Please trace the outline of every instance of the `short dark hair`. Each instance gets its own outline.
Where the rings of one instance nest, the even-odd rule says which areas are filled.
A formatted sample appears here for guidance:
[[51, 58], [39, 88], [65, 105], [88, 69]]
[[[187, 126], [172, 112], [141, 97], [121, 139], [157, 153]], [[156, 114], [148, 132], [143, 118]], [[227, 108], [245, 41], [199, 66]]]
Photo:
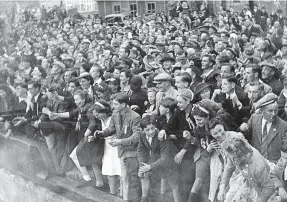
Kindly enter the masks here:
[[143, 118], [142, 119], [140, 122], [140, 125], [143, 130], [145, 128], [149, 125], [154, 125], [155, 121], [153, 117], [151, 116], [146, 116]]
[[129, 97], [127, 93], [125, 92], [121, 92], [117, 94], [116, 94], [114, 98], [114, 100], [115, 100], [121, 104], [123, 103], [128, 104], [129, 102]]
[[37, 80], [36, 82], [31, 82], [27, 85], [31, 85], [35, 88], [37, 88], [41, 89], [41, 82], [40, 84]]
[[223, 67], [221, 66], [226, 66], [230, 67], [230, 71], [233, 73], [235, 73], [235, 69], [234, 65], [228, 63], [224, 63], [220, 66]]
[[262, 69], [259, 65], [255, 64], [249, 64], [244, 68], [252, 68], [252, 72], [255, 74], [256, 73], [258, 73], [258, 78], [261, 78], [262, 73]]
[[222, 79], [226, 79], [228, 82], [232, 83], [237, 84], [238, 82], [237, 78], [233, 76], [224, 78]]
[[96, 102], [95, 103], [93, 107], [93, 110], [97, 112], [98, 113], [104, 113], [109, 115], [109, 117], [112, 113], [112, 111], [110, 105], [107, 101], [103, 100], [100, 100]]
[[173, 113], [177, 106], [177, 104], [176, 100], [170, 97], [166, 97], [162, 98], [162, 99], [160, 103], [160, 105], [165, 106], [163, 107], [167, 108]]
[[218, 125], [222, 125], [224, 128], [224, 125], [221, 119], [217, 117], [216, 117], [212, 119], [211, 119], [208, 124], [208, 129], [209, 131], [213, 129]]
[[183, 82], [187, 82], [188, 84], [189, 86], [192, 81], [192, 78], [190, 74], [186, 72], [183, 72], [181, 75], [181, 81]]
[[124, 69], [120, 71], [122, 72], [120, 73], [124, 72], [127, 78], [131, 78], [129, 80], [133, 77], [133, 74], [131, 70], [129, 69]]
[[209, 58], [209, 62], [211, 62], [213, 66], [215, 63], [215, 59], [213, 55], [209, 54], [206, 54], [201, 57], [203, 58], [204, 57], [208, 57]]

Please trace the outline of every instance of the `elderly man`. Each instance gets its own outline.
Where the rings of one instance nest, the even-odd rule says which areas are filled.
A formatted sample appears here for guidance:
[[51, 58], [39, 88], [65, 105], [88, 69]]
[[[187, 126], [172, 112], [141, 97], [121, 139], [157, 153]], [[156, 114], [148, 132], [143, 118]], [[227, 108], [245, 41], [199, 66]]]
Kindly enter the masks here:
[[138, 177], [138, 172], [139, 166], [137, 158], [137, 145], [140, 135], [142, 131], [140, 125], [140, 116], [135, 112], [128, 107], [129, 100], [129, 96], [125, 92], [121, 92], [115, 96], [115, 98], [113, 101], [113, 113], [112, 118], [110, 124], [108, 128], [102, 131], [96, 131], [94, 136], [98, 136], [105, 137], [110, 136], [116, 133], [116, 138], [111, 140], [110, 144], [114, 147], [118, 147], [118, 154], [120, 159], [121, 165], [121, 175], [123, 186], [123, 199], [127, 201], [135, 201], [140, 199], [140, 181]]
[[287, 130], [287, 123], [278, 117], [278, 108], [277, 97], [274, 93], [270, 93], [266, 95], [257, 103], [259, 108], [262, 110], [262, 114], [253, 114], [247, 123], [243, 123], [240, 127], [240, 131], [247, 131], [251, 132], [252, 136], [252, 144], [265, 158], [274, 163], [275, 163], [279, 160], [281, 155], [280, 150], [281, 146], [286, 144], [287, 138], [286, 134]]
[[280, 80], [275, 78], [277, 77], [275, 76], [277, 69], [275, 65], [273, 60], [271, 59], [267, 60], [266, 60], [259, 64], [260, 65], [262, 66], [262, 78], [264, 82], [265, 83], [271, 87], [274, 94], [279, 95], [283, 88], [283, 86]]
[[155, 77], [154, 78], [154, 83], [156, 83], [156, 87], [157, 87], [159, 91], [156, 96], [156, 108], [158, 109], [160, 103], [162, 98], [165, 97], [170, 97], [176, 99], [177, 95], [178, 95], [178, 91], [174, 89], [175, 88], [171, 86], [172, 78], [169, 74], [165, 73], [161, 73]]

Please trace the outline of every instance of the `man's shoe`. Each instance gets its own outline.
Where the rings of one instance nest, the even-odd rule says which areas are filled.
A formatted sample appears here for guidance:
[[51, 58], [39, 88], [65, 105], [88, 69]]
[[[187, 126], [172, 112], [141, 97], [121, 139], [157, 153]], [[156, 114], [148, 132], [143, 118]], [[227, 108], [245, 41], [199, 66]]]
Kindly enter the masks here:
[[75, 187], [77, 188], [81, 188], [89, 186], [92, 186], [92, 180], [88, 181], [83, 180], [79, 182], [78, 182]]

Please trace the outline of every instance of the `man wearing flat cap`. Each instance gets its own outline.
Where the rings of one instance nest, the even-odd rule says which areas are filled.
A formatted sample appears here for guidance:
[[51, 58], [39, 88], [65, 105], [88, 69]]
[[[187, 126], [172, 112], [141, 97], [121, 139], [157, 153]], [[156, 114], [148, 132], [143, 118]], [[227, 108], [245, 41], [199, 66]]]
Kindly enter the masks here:
[[176, 99], [177, 95], [178, 95], [178, 91], [173, 88], [171, 84], [172, 80], [172, 78], [169, 74], [165, 73], [161, 73], [154, 77], [154, 83], [156, 83], [156, 87], [157, 87], [159, 91], [156, 96], [156, 108], [157, 110], [159, 106], [163, 97], [170, 97]]
[[280, 149], [282, 146], [287, 144], [287, 123], [278, 117], [278, 109], [277, 96], [273, 93], [269, 93], [259, 100], [257, 103], [263, 114], [253, 114], [247, 123], [243, 123], [240, 127], [240, 131], [250, 132], [252, 136], [252, 144], [265, 158], [274, 163], [275, 163], [279, 160], [281, 156]]
[[258, 64], [261, 66], [262, 66], [262, 80], [268, 85], [272, 88], [272, 92], [278, 95], [280, 94], [283, 88], [283, 85], [280, 80], [275, 78], [275, 75], [278, 70], [277, 69], [273, 60], [271, 59], [269, 59], [264, 61]]

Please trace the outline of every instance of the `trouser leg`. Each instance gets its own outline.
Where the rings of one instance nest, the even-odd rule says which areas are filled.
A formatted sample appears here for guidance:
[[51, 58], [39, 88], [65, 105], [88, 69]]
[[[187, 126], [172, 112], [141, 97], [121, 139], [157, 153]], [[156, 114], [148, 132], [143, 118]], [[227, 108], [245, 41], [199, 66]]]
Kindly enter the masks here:
[[57, 173], [61, 172], [60, 171], [60, 165], [59, 160], [57, 155], [55, 146], [56, 146], [55, 136], [54, 133], [51, 134], [47, 136], [44, 136], [46, 141], [46, 143], [48, 147], [48, 149], [52, 157], [53, 162]]
[[122, 179], [123, 197], [124, 200], [135, 200], [139, 198], [140, 198], [140, 180], [138, 176], [138, 172], [139, 166], [138, 161], [136, 157], [131, 157], [129, 158], [121, 158], [120, 160], [121, 164], [121, 168], [122, 176], [121, 174]]
[[195, 179], [195, 167], [196, 167], [194, 162], [193, 159], [189, 159], [187, 160], [183, 160], [180, 165], [180, 183], [181, 181], [180, 187], [182, 194], [182, 202], [187, 202], [188, 200], [189, 195]]

